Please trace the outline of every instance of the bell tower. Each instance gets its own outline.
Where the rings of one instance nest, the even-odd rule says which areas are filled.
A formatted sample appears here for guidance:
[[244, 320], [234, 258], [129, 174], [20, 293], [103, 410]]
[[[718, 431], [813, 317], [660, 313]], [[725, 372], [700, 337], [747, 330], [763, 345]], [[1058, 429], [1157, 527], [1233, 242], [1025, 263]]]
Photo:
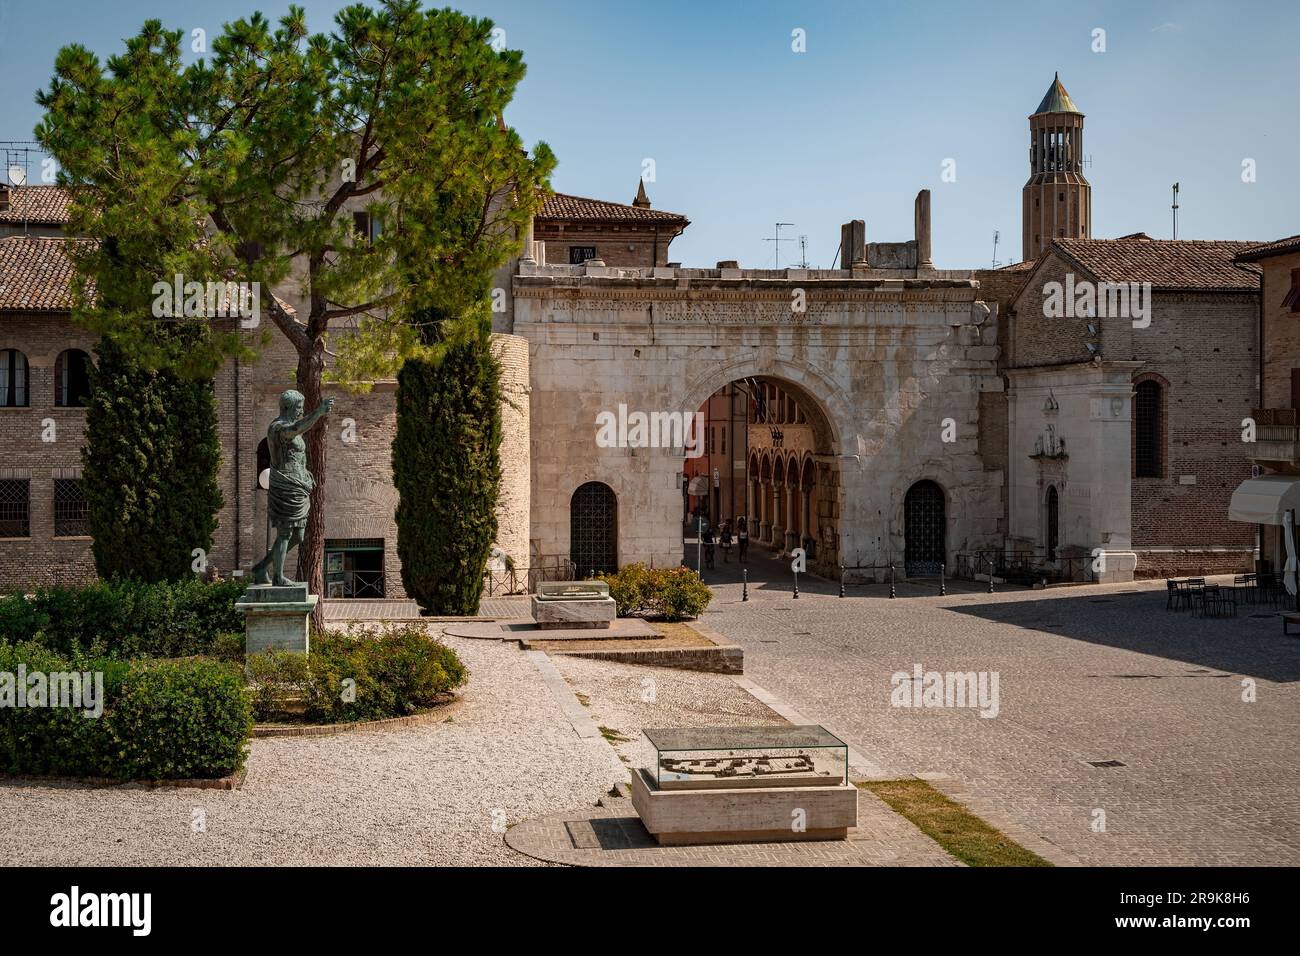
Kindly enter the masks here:
[[1025, 261], [1039, 257], [1055, 238], [1091, 238], [1091, 187], [1082, 173], [1084, 115], [1078, 109], [1060, 81], [1058, 73], [1034, 114], [1029, 117], [1030, 141], [1030, 176], [1022, 192], [1023, 215], [1022, 256]]

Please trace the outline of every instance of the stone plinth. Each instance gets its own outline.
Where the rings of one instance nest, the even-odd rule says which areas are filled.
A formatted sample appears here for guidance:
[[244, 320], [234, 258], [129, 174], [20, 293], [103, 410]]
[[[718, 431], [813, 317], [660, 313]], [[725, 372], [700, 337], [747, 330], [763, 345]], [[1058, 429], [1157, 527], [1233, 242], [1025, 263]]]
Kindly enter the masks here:
[[[643, 769], [632, 773], [631, 792], [633, 804], [644, 825], [660, 845], [679, 845], [848, 839], [848, 830], [857, 824], [857, 788], [845, 781], [833, 786], [726, 788], [698, 790], [662, 790]], [[796, 830], [792, 824], [801, 819], [804, 826]]]
[[307, 584], [295, 584], [287, 586], [251, 585], [234, 606], [245, 615], [246, 633], [246, 654], [253, 654], [270, 649], [308, 654], [310, 619], [319, 598], [309, 593]]
[[550, 599], [534, 595], [531, 600], [532, 616], [538, 627], [544, 629], [608, 629], [616, 616], [616, 602], [610, 597], [576, 600], [564, 600]]

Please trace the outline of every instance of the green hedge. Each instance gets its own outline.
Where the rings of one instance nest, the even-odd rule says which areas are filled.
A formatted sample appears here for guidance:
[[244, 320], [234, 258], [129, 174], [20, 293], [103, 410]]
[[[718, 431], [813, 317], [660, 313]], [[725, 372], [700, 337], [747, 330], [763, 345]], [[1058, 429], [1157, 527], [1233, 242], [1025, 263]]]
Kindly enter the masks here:
[[696, 571], [685, 567], [670, 569], [651, 569], [640, 563], [624, 566], [618, 573], [599, 576], [609, 585], [610, 596], [616, 601], [618, 617], [639, 615], [662, 618], [667, 621], [680, 621], [686, 618], [696, 617], [706, 609], [712, 598], [712, 593]]
[[468, 671], [453, 650], [428, 636], [421, 628], [406, 626], [379, 632], [317, 633], [312, 636], [309, 656], [272, 651], [249, 656], [245, 673], [253, 695], [255, 713], [259, 720], [282, 719], [297, 706], [305, 720], [318, 724], [380, 719], [413, 714], [443, 701], [446, 694], [467, 682]]
[[[83, 656], [64, 657], [39, 644], [30, 642], [0, 645], [0, 772], [11, 774], [146, 779], [212, 778], [226, 776], [243, 766], [253, 719], [251, 699], [236, 668], [213, 660], [124, 660]], [[21, 664], [28, 674], [76, 671], [102, 674], [102, 714], [87, 717], [84, 707], [15, 706], [5, 698], [7, 675], [17, 676]]]
[[141, 583], [133, 581], [101, 581], [81, 588], [42, 588], [29, 597], [18, 595], [0, 598], [0, 641], [11, 643], [33, 640], [62, 655], [85, 654], [121, 657], [179, 657], [210, 652], [219, 633], [243, 631], [243, 618], [233, 606], [246, 587], [242, 581], [208, 583], [195, 578], [177, 582]]

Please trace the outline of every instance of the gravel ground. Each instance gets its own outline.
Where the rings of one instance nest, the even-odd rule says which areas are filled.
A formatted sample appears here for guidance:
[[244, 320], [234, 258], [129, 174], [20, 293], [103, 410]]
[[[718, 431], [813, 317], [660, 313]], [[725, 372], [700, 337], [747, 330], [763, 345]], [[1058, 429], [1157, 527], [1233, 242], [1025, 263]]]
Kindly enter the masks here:
[[624, 761], [634, 767], [646, 762], [645, 743], [639, 732], [645, 727], [759, 725], [783, 725], [787, 722], [755, 699], [725, 675], [617, 663], [557, 655], [550, 658], [587, 708], [597, 726], [613, 731], [611, 743]]
[[[601, 741], [579, 738], [528, 658], [511, 644], [448, 639], [472, 671], [464, 706], [450, 723], [317, 738], [272, 738], [253, 741], [247, 779], [239, 791], [74, 789], [35, 785], [0, 785], [0, 864], [123, 865], [539, 865], [504, 846], [500, 827], [537, 815], [594, 803], [621, 774]], [[202, 810], [205, 832], [195, 832], [194, 818]]]

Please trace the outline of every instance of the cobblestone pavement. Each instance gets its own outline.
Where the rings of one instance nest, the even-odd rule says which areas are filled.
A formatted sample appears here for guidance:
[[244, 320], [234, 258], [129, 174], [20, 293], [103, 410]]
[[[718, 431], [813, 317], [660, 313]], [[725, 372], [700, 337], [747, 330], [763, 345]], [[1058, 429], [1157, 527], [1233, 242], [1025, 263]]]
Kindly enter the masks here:
[[510, 643], [449, 640], [472, 670], [464, 705], [451, 721], [435, 725], [312, 738], [254, 739], [244, 787], [235, 791], [185, 789], [63, 788], [40, 784], [0, 785], [0, 865], [27, 864], [95, 865], [447, 865], [537, 865], [504, 845], [504, 827], [525, 819], [594, 804], [624, 774], [601, 740], [579, 737], [529, 658]]
[[[881, 776], [921, 773], [947, 775], [977, 813], [984, 807], [1089, 864], [1300, 864], [1300, 638], [1285, 638], [1276, 612], [1244, 604], [1236, 619], [1197, 619], [1184, 612], [1166, 612], [1164, 582], [988, 593], [964, 583], [942, 598], [933, 583], [901, 585], [899, 600], [888, 600], [885, 586], [852, 589], [857, 596], [839, 600], [833, 583], [808, 578], [793, 601], [786, 567], [773, 577], [770, 563], [757, 562], [755, 578], [773, 578], [778, 584], [751, 583], [749, 601], [744, 603], [733, 570], [709, 573], [717, 597], [702, 622], [745, 649], [746, 676], [836, 732], [881, 767]], [[995, 718], [982, 718], [972, 709], [891, 707], [892, 675], [919, 665], [929, 672], [997, 671], [1000, 707]], [[1125, 766], [1098, 768], [1087, 762], [1111, 760]], [[1257, 700], [1242, 700], [1253, 686]]]

